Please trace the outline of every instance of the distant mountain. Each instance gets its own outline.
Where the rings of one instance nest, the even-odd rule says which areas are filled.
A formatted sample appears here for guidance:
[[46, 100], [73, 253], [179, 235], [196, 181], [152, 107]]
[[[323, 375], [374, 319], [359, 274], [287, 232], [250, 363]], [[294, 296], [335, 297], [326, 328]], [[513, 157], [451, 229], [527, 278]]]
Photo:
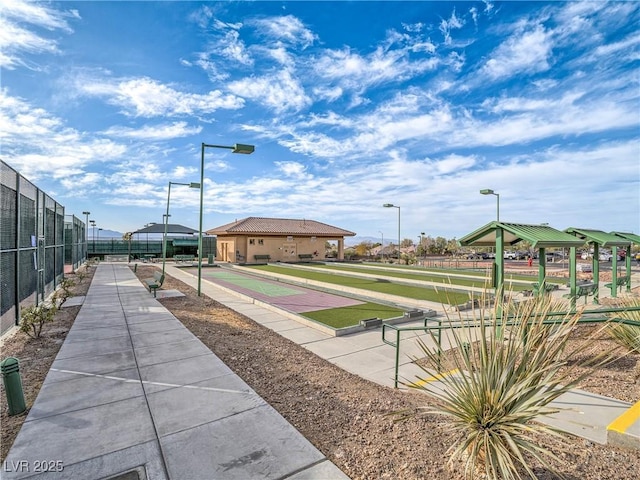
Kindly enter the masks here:
[[[374, 244], [381, 243], [382, 239], [381, 237], [361, 236], [356, 236], [354, 237], [349, 237], [345, 238], [345, 246], [352, 247], [357, 245], [363, 242], [370, 242]], [[391, 238], [391, 239], [384, 238], [384, 245], [388, 245], [391, 243], [397, 243], [395, 239]]]
[[[95, 230], [95, 235], [96, 239], [101, 238], [99, 239], [110, 238], [117, 238], [122, 239], [123, 233], [106, 229], [103, 229], [98, 232], [97, 227]], [[88, 236], [89, 240], [93, 240], [94, 230], [90, 225], [88, 231]]]

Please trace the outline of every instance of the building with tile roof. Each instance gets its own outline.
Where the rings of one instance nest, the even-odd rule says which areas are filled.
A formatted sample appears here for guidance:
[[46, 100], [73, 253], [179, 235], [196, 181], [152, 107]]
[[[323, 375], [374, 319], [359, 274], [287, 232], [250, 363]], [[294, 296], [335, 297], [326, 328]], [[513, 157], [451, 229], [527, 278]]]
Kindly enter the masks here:
[[275, 218], [249, 217], [206, 231], [207, 235], [217, 235], [217, 260], [235, 263], [262, 263], [266, 261], [277, 262], [293, 262], [325, 259], [325, 241], [336, 241], [338, 246], [338, 259], [342, 260], [344, 256], [344, 238], [348, 236], [355, 236], [356, 233], [309, 219], [289, 219]]

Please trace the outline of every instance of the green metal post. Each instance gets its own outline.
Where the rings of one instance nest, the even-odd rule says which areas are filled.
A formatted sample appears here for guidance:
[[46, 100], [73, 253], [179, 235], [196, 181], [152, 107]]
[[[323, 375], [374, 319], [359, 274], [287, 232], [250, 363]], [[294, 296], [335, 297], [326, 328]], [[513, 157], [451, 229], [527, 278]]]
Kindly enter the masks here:
[[617, 296], [617, 292], [618, 288], [617, 279], [618, 272], [617, 271], [617, 247], [613, 245], [612, 250], [612, 273], [611, 292], [611, 296], [615, 299]]
[[539, 248], [539, 257], [538, 280], [538, 285], [539, 287], [538, 294], [543, 287], [546, 276], [546, 248]]
[[592, 269], [593, 281], [596, 285], [596, 289], [594, 293], [593, 302], [595, 304], [599, 304], [599, 244], [595, 243], [593, 245], [594, 253], [592, 259]]
[[396, 342], [395, 363], [395, 373], [394, 388], [398, 388], [399, 363], [400, 347], [400, 331], [398, 328], [396, 331]]
[[631, 244], [629, 244], [626, 248], [625, 262], [626, 270], [626, 289], [627, 293], [631, 293]]
[[576, 262], [577, 264], [576, 255], [576, 247], [570, 247], [569, 252], [569, 268], [570, 286], [571, 298], [570, 305], [572, 310], [575, 310], [576, 304], [577, 282], [577, 273]]
[[16, 415], [24, 412], [26, 408], [19, 369], [19, 360], [13, 357], [8, 357], [0, 363], [0, 369], [2, 373], [7, 400], [8, 405], [9, 415]]

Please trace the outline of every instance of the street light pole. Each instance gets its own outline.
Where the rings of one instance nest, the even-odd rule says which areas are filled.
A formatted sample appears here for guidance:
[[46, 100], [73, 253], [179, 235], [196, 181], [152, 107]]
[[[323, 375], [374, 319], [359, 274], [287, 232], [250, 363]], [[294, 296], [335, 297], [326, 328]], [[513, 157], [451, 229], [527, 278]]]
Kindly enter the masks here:
[[389, 208], [397, 208], [398, 210], [398, 262], [400, 262], [400, 255], [401, 253], [400, 248], [401, 242], [400, 231], [401, 231], [400, 227], [401, 223], [400, 224], [401, 219], [400, 212], [401, 208], [400, 207], [393, 204], [387, 203], [382, 205], [384, 206], [382, 207]]
[[89, 216], [91, 212], [87, 211], [82, 211], [83, 215], [85, 215], [85, 249], [84, 247], [85, 255], [85, 261], [88, 254], [88, 227], [89, 221], [88, 216]]
[[499, 198], [499, 194], [495, 192], [491, 189], [483, 189], [479, 192], [483, 195], [495, 195], [497, 198], [497, 222], [501, 221], [500, 220], [500, 213]]
[[197, 292], [198, 296], [201, 296], [201, 283], [202, 255], [203, 218], [204, 180], [204, 162], [205, 148], [215, 148], [228, 149], [232, 150], [232, 153], [249, 154], [253, 153], [255, 149], [254, 145], [238, 144], [234, 144], [233, 146], [215, 145], [201, 143], [201, 150], [200, 181], [200, 198], [199, 221], [198, 244], [198, 271]]
[[191, 188], [200, 188], [200, 184], [195, 182], [188, 183], [184, 183], [174, 182], [169, 181], [167, 201], [166, 214], [162, 216], [165, 217], [164, 228], [163, 240], [162, 257], [163, 257], [162, 272], [163, 276], [165, 274], [165, 270], [167, 250], [167, 239], [169, 215], [170, 195], [171, 189], [171, 185], [179, 185], [188, 186]]
[[95, 220], [90, 220], [90, 221], [92, 228], [93, 247], [92, 248], [94, 255], [95, 253], [95, 230], [96, 224]]
[[379, 232], [381, 235], [381, 240], [382, 238], [381, 244], [382, 248], [381, 249], [381, 257], [383, 264], [384, 262], [384, 235], [382, 231], [379, 231]]

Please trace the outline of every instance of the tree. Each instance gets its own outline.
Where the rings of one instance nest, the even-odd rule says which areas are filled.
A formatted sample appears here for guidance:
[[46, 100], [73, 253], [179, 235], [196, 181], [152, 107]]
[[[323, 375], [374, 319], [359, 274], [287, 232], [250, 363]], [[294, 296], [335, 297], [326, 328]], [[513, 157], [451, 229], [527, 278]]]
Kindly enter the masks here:
[[370, 256], [373, 245], [371, 241], [363, 241], [354, 247], [356, 255], [363, 256]]

